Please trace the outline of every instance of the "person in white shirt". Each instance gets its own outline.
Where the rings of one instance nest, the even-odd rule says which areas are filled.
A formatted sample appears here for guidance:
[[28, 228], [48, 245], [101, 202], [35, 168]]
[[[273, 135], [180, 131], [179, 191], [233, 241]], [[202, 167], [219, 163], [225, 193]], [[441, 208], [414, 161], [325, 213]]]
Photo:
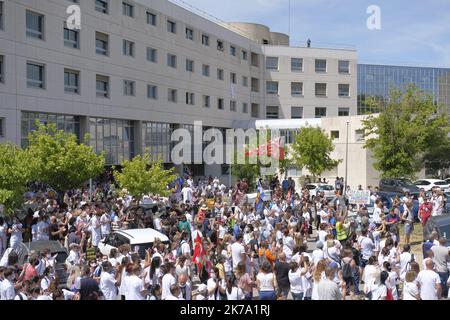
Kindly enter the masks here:
[[95, 212], [97, 213], [94, 213], [89, 223], [91, 231], [91, 238], [92, 244], [96, 249], [101, 240], [101, 228], [100, 219], [101, 213], [99, 212]]
[[289, 267], [290, 265], [290, 269], [288, 275], [290, 284], [290, 288], [291, 294], [294, 300], [303, 300], [304, 294], [304, 290], [303, 286], [304, 282], [302, 277], [301, 268], [299, 268], [299, 266], [295, 261], [291, 261]]
[[15, 296], [15, 291], [13, 282], [14, 278], [14, 268], [10, 267], [4, 271], [4, 280], [1, 282], [0, 287], [0, 300], [14, 300]]
[[192, 203], [193, 196], [193, 192], [192, 188], [188, 185], [185, 185], [182, 190], [183, 199], [183, 203]]
[[324, 259], [324, 251], [322, 250], [323, 248], [323, 242], [319, 241], [316, 244], [316, 248], [312, 253], [312, 261], [315, 267], [320, 260]]
[[225, 294], [226, 292], [226, 284], [224, 279], [220, 279], [219, 274], [219, 269], [215, 267], [214, 271], [210, 271], [210, 276], [207, 282], [208, 298], [208, 300], [222, 300], [221, 295]]
[[172, 285], [176, 284], [176, 280], [175, 276], [176, 272], [176, 269], [172, 262], [164, 266], [168, 269], [167, 270], [166, 274], [163, 276], [161, 285], [162, 289], [162, 295], [161, 299], [164, 300], [170, 295]]
[[376, 224], [380, 224], [381, 222], [381, 217], [380, 217], [382, 213], [383, 204], [381, 200], [379, 199], [378, 198], [375, 202], [375, 207], [374, 209], [372, 218], [374, 223]]
[[226, 294], [228, 302], [229, 301], [234, 301], [243, 300], [245, 299], [245, 295], [242, 289], [238, 287], [231, 277], [229, 278], [227, 282]]
[[9, 230], [10, 235], [11, 233], [10, 242], [10, 247], [14, 249], [15, 248], [21, 244], [23, 240], [22, 233], [23, 235], [23, 229], [22, 225], [16, 217], [13, 218], [13, 223], [10, 229]]
[[170, 291], [169, 293], [164, 300], [173, 301], [184, 300], [184, 299], [179, 297], [180, 295], [180, 289], [177, 283], [175, 283], [170, 286]]
[[426, 262], [427, 269], [420, 271], [417, 277], [416, 281], [420, 287], [420, 298], [423, 300], [439, 300], [441, 293], [441, 281], [439, 276], [434, 270], [433, 272], [434, 264], [431, 259]]
[[234, 271], [239, 263], [239, 262], [243, 261], [245, 256], [245, 248], [242, 244], [242, 239], [243, 237], [241, 233], [237, 236], [236, 242], [231, 245], [232, 259], [233, 265], [233, 269]]
[[146, 297], [148, 292], [147, 291], [144, 284], [145, 280], [139, 276], [141, 276], [141, 266], [139, 265], [134, 265], [131, 274], [128, 278], [127, 281], [126, 300], [145, 300]]
[[401, 280], [405, 280], [406, 273], [410, 270], [410, 264], [413, 260], [412, 261], [413, 257], [410, 251], [410, 246], [411, 245], [407, 244], [403, 246], [403, 251], [400, 255], [399, 257], [400, 269], [400, 278]]
[[4, 256], [3, 255], [3, 254], [7, 248], [7, 235], [8, 227], [3, 218], [4, 217], [0, 217], [0, 257]]
[[403, 286], [403, 300], [420, 300], [420, 292], [416, 282], [417, 275], [414, 271], [410, 271], [406, 273]]
[[101, 237], [103, 238], [109, 235], [110, 234], [111, 226], [111, 216], [106, 212], [101, 216], [100, 220], [101, 228]]
[[47, 217], [44, 215], [40, 217], [38, 222], [36, 226], [37, 238], [38, 241], [45, 241], [49, 240], [49, 225], [47, 221]]
[[117, 300], [117, 296], [118, 292], [117, 287], [117, 280], [112, 272], [113, 270], [112, 264], [108, 261], [102, 263], [102, 270], [103, 268], [100, 278], [100, 282], [99, 287], [103, 294], [105, 300]]

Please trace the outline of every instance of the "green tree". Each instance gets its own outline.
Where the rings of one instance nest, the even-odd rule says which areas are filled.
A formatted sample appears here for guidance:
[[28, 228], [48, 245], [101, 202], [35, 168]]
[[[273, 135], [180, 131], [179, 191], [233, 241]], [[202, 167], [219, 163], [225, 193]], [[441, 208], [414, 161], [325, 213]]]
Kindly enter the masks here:
[[84, 183], [91, 178], [95, 178], [104, 171], [105, 159], [103, 154], [97, 156], [92, 147], [87, 145], [87, 141], [89, 141], [89, 134], [85, 138], [85, 144], [79, 144], [75, 134], [56, 129], [56, 125], [52, 123], [44, 125], [37, 122], [37, 130], [30, 133], [29, 138], [30, 144], [28, 148], [31, 156], [38, 161], [36, 176], [38, 180], [47, 184], [59, 193], [60, 200], [66, 190], [79, 187]]
[[26, 189], [27, 183], [33, 179], [36, 162], [29, 154], [29, 152], [11, 144], [0, 144], [0, 204], [3, 204], [6, 214], [12, 214], [15, 209], [20, 209], [23, 204], [23, 196]]
[[167, 186], [176, 179], [177, 175], [173, 173], [175, 169], [165, 170], [161, 161], [151, 162], [148, 152], [144, 156], [138, 155], [130, 161], [124, 161], [122, 165], [122, 170], [118, 171], [115, 167], [114, 173], [114, 177], [121, 188], [125, 188], [134, 196], [139, 199], [148, 194], [161, 195], [168, 195], [169, 193]]
[[425, 94], [416, 87], [411, 85], [404, 91], [392, 88], [387, 106], [383, 110], [377, 101], [369, 98], [367, 103], [383, 111], [379, 114], [368, 116], [363, 122], [366, 140], [365, 147], [371, 150], [375, 159], [374, 168], [381, 172], [382, 177], [389, 178], [397, 178], [402, 177], [414, 179], [415, 175], [424, 166], [424, 158], [432, 155], [437, 146], [444, 145], [449, 131], [449, 122], [448, 115], [442, 111], [440, 106], [436, 105], [430, 95]]
[[339, 164], [341, 160], [333, 160], [330, 155], [334, 148], [332, 141], [320, 128], [312, 127], [306, 127], [301, 129], [296, 136], [294, 142], [291, 146], [292, 162], [299, 168], [306, 168], [314, 177], [318, 176], [324, 171], [333, 169]]

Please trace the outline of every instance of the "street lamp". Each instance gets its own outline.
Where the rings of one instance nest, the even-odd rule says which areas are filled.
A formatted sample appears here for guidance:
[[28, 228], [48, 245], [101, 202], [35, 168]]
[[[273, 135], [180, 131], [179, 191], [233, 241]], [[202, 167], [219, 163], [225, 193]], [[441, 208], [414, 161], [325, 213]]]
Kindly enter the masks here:
[[349, 121], [347, 121], [346, 124], [346, 143], [346, 147], [345, 164], [346, 162], [345, 169], [344, 192], [346, 191], [348, 183], [347, 181], [348, 177], [348, 157], [349, 139]]

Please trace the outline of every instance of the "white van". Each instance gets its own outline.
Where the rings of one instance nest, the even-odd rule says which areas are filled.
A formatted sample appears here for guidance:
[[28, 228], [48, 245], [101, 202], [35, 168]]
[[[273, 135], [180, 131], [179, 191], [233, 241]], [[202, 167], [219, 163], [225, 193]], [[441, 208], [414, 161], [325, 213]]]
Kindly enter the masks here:
[[125, 244], [130, 245], [132, 252], [137, 252], [144, 260], [145, 256], [145, 250], [152, 247], [154, 242], [158, 238], [163, 244], [169, 244], [169, 238], [165, 235], [153, 229], [131, 229], [129, 230], [118, 230], [110, 234], [106, 237], [100, 242], [98, 247], [101, 253], [109, 256], [111, 249], [115, 248], [117, 249], [121, 246]]

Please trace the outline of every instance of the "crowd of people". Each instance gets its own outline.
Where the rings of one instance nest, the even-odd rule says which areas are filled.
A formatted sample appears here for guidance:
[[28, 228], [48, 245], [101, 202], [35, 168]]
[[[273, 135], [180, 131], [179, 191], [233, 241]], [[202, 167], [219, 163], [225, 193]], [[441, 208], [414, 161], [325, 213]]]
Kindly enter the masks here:
[[[416, 221], [412, 211], [412, 198], [407, 194], [394, 200], [391, 208], [387, 209], [377, 194], [377, 189], [370, 188], [374, 211], [370, 216], [365, 206], [348, 204], [343, 178], [336, 178], [336, 193], [332, 199], [319, 192], [312, 197], [304, 184], [310, 182], [309, 176], [298, 188], [293, 178], [250, 181], [240, 180], [230, 189], [214, 177], [195, 180], [191, 177], [178, 178], [170, 187], [170, 196], [163, 198], [150, 195], [138, 200], [124, 190], [118, 190], [111, 181], [99, 182], [91, 193], [88, 187], [69, 191], [62, 197], [43, 185], [33, 184], [26, 196], [26, 216], [0, 217], [0, 300], [281, 300], [285, 299], [302, 300], [434, 300], [448, 298], [450, 251], [446, 246], [447, 240], [433, 232], [427, 241], [422, 264], [411, 251], [410, 238]], [[168, 237], [168, 243], [157, 239], [141, 253], [126, 242], [106, 253], [98, 248], [102, 240], [116, 230], [153, 228]], [[26, 261], [19, 261], [19, 246], [35, 241], [56, 241], [67, 248], [68, 256], [63, 262], [49, 249], [30, 252]], [[439, 191], [435, 191], [430, 199], [422, 192], [419, 198], [419, 218], [424, 224], [429, 217], [440, 213]], [[149, 203], [157, 203], [150, 212], [142, 208]], [[250, 192], [258, 189], [256, 199]], [[271, 195], [263, 199], [262, 193]]]

